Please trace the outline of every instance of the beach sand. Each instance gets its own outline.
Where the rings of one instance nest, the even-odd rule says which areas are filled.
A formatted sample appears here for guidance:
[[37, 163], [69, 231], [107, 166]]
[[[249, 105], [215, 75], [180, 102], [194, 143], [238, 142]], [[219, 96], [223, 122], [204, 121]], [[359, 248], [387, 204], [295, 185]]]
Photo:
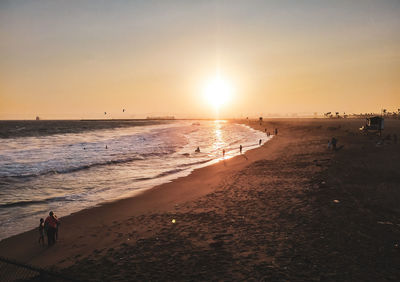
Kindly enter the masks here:
[[[85, 210], [63, 218], [58, 243], [50, 248], [41, 248], [37, 243], [37, 231], [34, 230], [0, 241], [0, 255], [37, 266], [54, 269], [76, 279], [109, 281], [124, 280], [201, 280], [314, 281], [356, 281], [399, 280], [400, 273], [400, 141], [395, 145], [393, 139], [377, 144], [380, 138], [373, 134], [365, 135], [358, 130], [365, 120], [347, 119], [268, 119], [261, 126], [254, 120], [250, 125], [260, 130], [278, 128], [278, 135], [261, 147], [236, 157], [194, 171], [191, 175], [154, 188], [137, 196]], [[396, 133], [400, 138], [400, 120], [386, 120], [384, 135]], [[337, 137], [339, 150], [328, 150], [328, 139]]]

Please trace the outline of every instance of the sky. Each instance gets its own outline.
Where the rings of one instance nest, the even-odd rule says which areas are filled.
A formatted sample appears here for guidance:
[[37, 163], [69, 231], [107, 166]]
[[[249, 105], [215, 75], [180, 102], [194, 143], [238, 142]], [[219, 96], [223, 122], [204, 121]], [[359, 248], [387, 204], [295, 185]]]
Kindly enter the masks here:
[[[32, 119], [38, 116], [47, 119], [112, 118], [142, 118], [148, 116], [172, 115], [178, 118], [248, 117], [271, 114], [341, 112], [351, 113], [378, 112], [383, 108], [393, 111], [400, 108], [400, 0], [318, 1], [293, 0], [267, 1], [132, 1], [115, 0], [111, 1], [37, 0], [0, 0], [0, 119]], [[205, 86], [218, 75], [232, 88], [230, 98], [217, 109], [204, 97]]]

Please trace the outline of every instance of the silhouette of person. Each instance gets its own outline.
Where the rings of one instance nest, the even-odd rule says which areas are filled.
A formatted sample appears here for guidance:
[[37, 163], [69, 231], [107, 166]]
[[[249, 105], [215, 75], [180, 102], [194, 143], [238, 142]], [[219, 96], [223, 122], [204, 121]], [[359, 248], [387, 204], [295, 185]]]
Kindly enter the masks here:
[[260, 138], [259, 143], [260, 146], [262, 142], [262, 141]]
[[332, 137], [331, 141], [332, 149], [335, 150], [336, 150], [337, 140], [335, 137]]
[[240, 150], [240, 154], [242, 154], [242, 146], [241, 144], [239, 148]]
[[54, 218], [54, 213], [51, 211], [50, 211], [48, 216], [45, 221], [45, 226], [47, 226], [47, 230], [48, 244], [49, 246], [54, 245], [56, 237], [55, 239], [56, 234], [57, 226], [59, 222], [57, 218], [55, 216]]
[[53, 214], [53, 217], [57, 220], [55, 234], [55, 241], [59, 240], [58, 239], [58, 234], [60, 223], [60, 222], [57, 216], [55, 215], [57, 214]]
[[223, 156], [224, 158], [225, 155], [225, 149], [222, 150]]
[[40, 218], [39, 231], [39, 240], [38, 240], [40, 245], [44, 246], [45, 242], [44, 241], [45, 230], [44, 225], [44, 219], [42, 218]]

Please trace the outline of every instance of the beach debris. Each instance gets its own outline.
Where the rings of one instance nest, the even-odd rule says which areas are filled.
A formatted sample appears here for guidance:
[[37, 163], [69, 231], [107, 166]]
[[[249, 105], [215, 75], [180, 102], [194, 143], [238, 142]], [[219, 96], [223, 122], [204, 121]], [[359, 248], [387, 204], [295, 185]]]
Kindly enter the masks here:
[[380, 224], [385, 225], [393, 225], [393, 223], [388, 221], [379, 221], [376, 223]]
[[340, 203], [340, 201], [336, 199], [332, 201], [335, 203]]
[[173, 219], [170, 221], [174, 224], [177, 222], [175, 221], [177, 220]]
[[327, 183], [324, 181], [322, 181], [321, 184], [324, 185]]
[[215, 241], [217, 242], [213, 242], [209, 244], [210, 247], [215, 248], [221, 248], [223, 246], [224, 242], [222, 241]]
[[330, 158], [326, 158], [324, 159], [314, 159], [313, 162], [324, 162], [331, 161], [331, 159]]
[[218, 234], [212, 238], [214, 239], [212, 240], [218, 241], [223, 238], [226, 237], [233, 237], [233, 234], [231, 233], [224, 233], [222, 234]]

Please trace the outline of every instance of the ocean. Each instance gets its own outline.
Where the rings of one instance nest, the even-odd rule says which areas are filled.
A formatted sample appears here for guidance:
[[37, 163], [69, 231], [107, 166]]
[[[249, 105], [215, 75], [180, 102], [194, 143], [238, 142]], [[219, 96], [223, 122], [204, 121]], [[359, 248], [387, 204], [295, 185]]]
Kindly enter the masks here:
[[[117, 121], [0, 121], [0, 240], [37, 227], [41, 218], [45, 218], [49, 211], [53, 210], [60, 218], [74, 212], [103, 203], [130, 196], [155, 186], [189, 174], [195, 169], [215, 163], [222, 159], [222, 149], [226, 150], [225, 159], [239, 154], [239, 145], [243, 145], [243, 152], [258, 147], [258, 141], [267, 142], [269, 137], [262, 132], [254, 130], [246, 125], [223, 121], [212, 121], [174, 120], [170, 121], [127, 120]], [[195, 152], [196, 147], [200, 147], [200, 153]]]

